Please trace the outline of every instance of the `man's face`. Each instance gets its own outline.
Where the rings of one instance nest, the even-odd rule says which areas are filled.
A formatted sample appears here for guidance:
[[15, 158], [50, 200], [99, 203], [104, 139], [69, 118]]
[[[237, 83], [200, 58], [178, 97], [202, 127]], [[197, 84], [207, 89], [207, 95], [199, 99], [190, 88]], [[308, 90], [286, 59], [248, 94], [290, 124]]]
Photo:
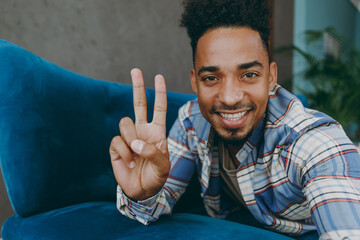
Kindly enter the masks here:
[[267, 52], [258, 32], [246, 27], [242, 27], [226, 28], [220, 27], [207, 32], [199, 39], [195, 55], [195, 68], [191, 72], [191, 82], [193, 90], [198, 96], [199, 105], [202, 113], [205, 118], [213, 127], [221, 138], [225, 141], [234, 145], [239, 144], [246, 139], [261, 121], [267, 105], [269, 91], [275, 86], [277, 79], [277, 70], [275, 62], [270, 64]]

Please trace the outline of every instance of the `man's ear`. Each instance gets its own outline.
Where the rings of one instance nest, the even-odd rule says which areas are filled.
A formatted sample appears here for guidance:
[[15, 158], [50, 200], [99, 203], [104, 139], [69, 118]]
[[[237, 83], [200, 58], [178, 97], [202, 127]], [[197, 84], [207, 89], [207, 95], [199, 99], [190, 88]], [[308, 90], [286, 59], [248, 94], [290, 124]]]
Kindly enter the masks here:
[[275, 62], [271, 62], [270, 64], [269, 71], [269, 91], [273, 90], [277, 82], [277, 64]]
[[195, 69], [193, 69], [191, 70], [191, 74], [190, 79], [191, 77], [191, 83], [192, 89], [194, 92], [194, 93], [198, 94], [197, 83], [196, 78], [196, 74]]

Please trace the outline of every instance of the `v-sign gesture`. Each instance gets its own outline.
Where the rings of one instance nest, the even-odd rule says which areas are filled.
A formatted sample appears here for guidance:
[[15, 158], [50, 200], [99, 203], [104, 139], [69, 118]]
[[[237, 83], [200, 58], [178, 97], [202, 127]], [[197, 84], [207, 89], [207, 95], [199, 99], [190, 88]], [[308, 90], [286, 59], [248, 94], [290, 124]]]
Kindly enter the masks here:
[[151, 123], [147, 123], [147, 104], [143, 77], [142, 72], [138, 69], [133, 69], [131, 73], [133, 88], [133, 94], [135, 117], [135, 125], [129, 117], [122, 118], [119, 124], [121, 135], [113, 138], [109, 149], [114, 173], [117, 182], [127, 196], [134, 200], [143, 200], [157, 194], [161, 189], [165, 183], [170, 170], [170, 164], [166, 136], [166, 119], [167, 101], [165, 79], [160, 75], [155, 76], [155, 99], [153, 119]]

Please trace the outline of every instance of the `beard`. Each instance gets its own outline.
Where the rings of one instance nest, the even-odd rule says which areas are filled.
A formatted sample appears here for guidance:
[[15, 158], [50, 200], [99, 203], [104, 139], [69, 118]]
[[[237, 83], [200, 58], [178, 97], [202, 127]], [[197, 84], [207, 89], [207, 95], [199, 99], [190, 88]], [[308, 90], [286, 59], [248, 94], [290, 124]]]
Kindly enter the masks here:
[[220, 134], [214, 129], [216, 134], [215, 136], [221, 140], [223, 142], [228, 145], [237, 146], [242, 147], [247, 140], [249, 139], [253, 132], [253, 130], [249, 131], [245, 136], [237, 136], [237, 130], [227, 130], [232, 133], [229, 134], [231, 135], [225, 136], [224, 136]]
[[[228, 133], [226, 136], [222, 134], [221, 134], [214, 128], [217, 137], [221, 139], [224, 143], [235, 146], [242, 146], [249, 138], [252, 134], [253, 133], [253, 129], [252, 129], [247, 133], [244, 135], [237, 135], [239, 131], [239, 129], [225, 129]], [[249, 111], [253, 111], [257, 108], [255, 104], [253, 103], [238, 103], [232, 106], [228, 106], [224, 104], [216, 105], [212, 106], [211, 110], [210, 111], [211, 114], [216, 114], [217, 112], [225, 110], [240, 111], [243, 109], [248, 109]]]

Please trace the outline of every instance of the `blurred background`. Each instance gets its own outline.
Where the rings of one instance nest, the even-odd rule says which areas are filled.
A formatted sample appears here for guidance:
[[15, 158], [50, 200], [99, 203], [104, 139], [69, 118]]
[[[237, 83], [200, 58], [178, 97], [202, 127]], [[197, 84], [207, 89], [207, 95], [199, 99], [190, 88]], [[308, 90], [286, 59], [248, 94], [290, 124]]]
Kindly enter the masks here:
[[[181, 0], [109, 0], [105, 1], [93, 0], [2, 0], [0, 11], [0, 38], [17, 44], [43, 58], [76, 73], [102, 80], [130, 84], [130, 71], [134, 66], [143, 69], [146, 87], [153, 88], [153, 76], [159, 73], [165, 75], [168, 90], [187, 93], [192, 93], [189, 78], [192, 62], [190, 44], [185, 29], [179, 27], [179, 21], [182, 11]], [[350, 94], [356, 96], [360, 89], [358, 74], [360, 74], [356, 49], [360, 49], [360, 0], [272, 0], [273, 6], [272, 32], [271, 45], [273, 58], [278, 64], [279, 83], [296, 94], [306, 95], [311, 106], [312, 95], [320, 99], [325, 99], [324, 96], [339, 96], [347, 99], [349, 92], [325, 92], [325, 95], [319, 95], [317, 85], [312, 86], [311, 79], [322, 79], [325, 65], [325, 72], [329, 72], [326, 64], [332, 58], [331, 67], [334, 72], [341, 71], [343, 65], [334, 66], [334, 62], [348, 65], [345, 61], [357, 62], [351, 66], [348, 75], [341, 74], [333, 87], [332, 83], [319, 84], [326, 89], [339, 88], [351, 80], [352, 90]], [[4, 184], [0, 176], [0, 226], [13, 212], [7, 196]], [[349, 132], [356, 141], [358, 132], [359, 119], [355, 116], [348, 125]], [[313, 31], [312, 41], [308, 41], [306, 32]], [[355, 54], [355, 61], [353, 55], [343, 55], [343, 49]], [[312, 61], [305, 57], [310, 55], [317, 61]], [[318, 71], [314, 76], [312, 63]], [[330, 112], [329, 114], [337, 118], [337, 113]], [[334, 29], [323, 31], [330, 26]], [[307, 73], [310, 68], [312, 75]], [[354, 102], [344, 104], [354, 105]]]

